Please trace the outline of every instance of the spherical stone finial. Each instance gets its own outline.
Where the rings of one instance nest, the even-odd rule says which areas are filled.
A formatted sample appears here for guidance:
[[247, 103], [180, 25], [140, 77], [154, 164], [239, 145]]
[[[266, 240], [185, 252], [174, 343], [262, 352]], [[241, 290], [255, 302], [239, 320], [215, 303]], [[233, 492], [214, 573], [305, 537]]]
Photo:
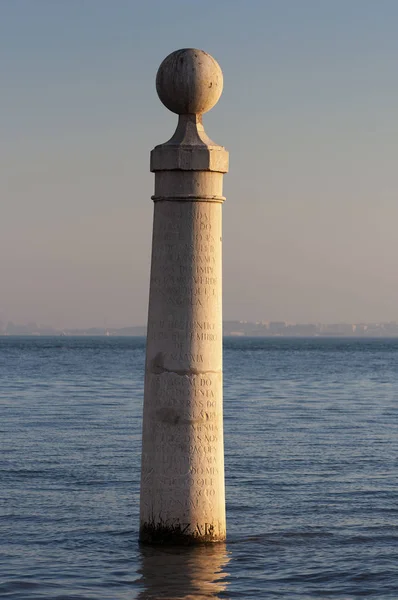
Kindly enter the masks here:
[[223, 76], [220, 66], [214, 58], [202, 50], [189, 48], [175, 51], [165, 58], [158, 69], [156, 80], [156, 89], [161, 102], [171, 111], [180, 115], [189, 114], [202, 114], [209, 111], [217, 102], [221, 96], [223, 85]]

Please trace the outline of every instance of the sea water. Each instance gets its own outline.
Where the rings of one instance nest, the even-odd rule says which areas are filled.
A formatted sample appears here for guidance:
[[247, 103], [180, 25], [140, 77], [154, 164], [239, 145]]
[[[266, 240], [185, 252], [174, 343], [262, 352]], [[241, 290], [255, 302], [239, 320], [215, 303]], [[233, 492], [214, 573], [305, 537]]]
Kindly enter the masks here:
[[398, 340], [245, 338], [226, 338], [224, 345], [224, 421], [228, 543], [192, 548], [161, 548], [140, 546], [137, 542], [145, 339], [135, 338], [36, 338], [0, 337], [0, 597], [20, 600], [59, 599], [121, 600], [167, 598], [353, 599], [360, 597], [398, 600]]

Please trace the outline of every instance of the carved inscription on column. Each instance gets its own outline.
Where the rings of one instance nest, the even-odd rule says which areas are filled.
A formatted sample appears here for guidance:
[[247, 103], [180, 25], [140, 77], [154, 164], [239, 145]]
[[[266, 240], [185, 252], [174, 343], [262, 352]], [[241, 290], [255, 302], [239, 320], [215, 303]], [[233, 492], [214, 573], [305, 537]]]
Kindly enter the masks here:
[[[191, 376], [180, 376], [173, 373], [167, 373], [150, 377], [149, 388], [153, 402], [150, 413], [146, 420], [146, 428], [143, 434], [152, 450], [151, 456], [145, 455], [143, 481], [151, 498], [158, 495], [153, 493], [156, 489], [167, 489], [168, 506], [152, 506], [153, 511], [161, 510], [172, 518], [173, 510], [177, 505], [192, 521], [192, 514], [199, 509], [202, 515], [204, 509], [210, 524], [214, 511], [213, 504], [221, 484], [223, 490], [223, 462], [220, 466], [220, 458], [223, 450], [222, 443], [222, 410], [221, 401], [222, 385], [221, 374], [215, 373]], [[188, 490], [196, 490], [193, 495]]]
[[[172, 305], [184, 305], [203, 306], [207, 298], [217, 298], [220, 273], [220, 264], [219, 249], [215, 247], [220, 245], [220, 231], [211, 231], [216, 227], [209, 221], [220, 221], [214, 218], [214, 214], [220, 213], [220, 206], [212, 203], [190, 203], [189, 208], [177, 202], [155, 206], [161, 212], [155, 220], [154, 229], [154, 239], [156, 236], [156, 246], [153, 250], [153, 257], [154, 267], [151, 274], [151, 286], [163, 294], [163, 298]], [[186, 211], [192, 212], [187, 219]]]
[[148, 515], [162, 515], [163, 520], [174, 524], [176, 517], [185, 531], [195, 535], [223, 535], [218, 523], [224, 523], [224, 478], [222, 416], [222, 364], [221, 285], [221, 205], [209, 202], [160, 202], [155, 204], [154, 235], [147, 347], [146, 394], [150, 399], [145, 412], [143, 439], [142, 486], [145, 509]]
[[[209, 202], [194, 202], [184, 204], [180, 202], [156, 203], [154, 226], [154, 240], [151, 276], [151, 303], [149, 312], [148, 333], [149, 352], [153, 346], [157, 353], [162, 352], [161, 359], [167, 368], [179, 362], [193, 364], [199, 369], [206, 370], [204, 354], [208, 355], [210, 363], [219, 351], [222, 343], [221, 318], [221, 205]], [[187, 316], [181, 319], [181, 311]]]

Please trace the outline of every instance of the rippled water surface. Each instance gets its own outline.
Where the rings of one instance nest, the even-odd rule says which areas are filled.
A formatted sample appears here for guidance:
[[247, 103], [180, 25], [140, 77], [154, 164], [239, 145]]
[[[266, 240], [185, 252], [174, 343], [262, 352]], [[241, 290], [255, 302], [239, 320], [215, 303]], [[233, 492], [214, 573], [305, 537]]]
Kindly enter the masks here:
[[136, 338], [0, 338], [0, 598], [23, 600], [199, 598], [388, 599], [398, 600], [398, 340], [310, 339], [226, 339], [224, 353], [224, 415], [228, 534], [228, 543], [191, 549], [165, 549], [142, 547], [137, 544], [141, 422], [145, 340]]

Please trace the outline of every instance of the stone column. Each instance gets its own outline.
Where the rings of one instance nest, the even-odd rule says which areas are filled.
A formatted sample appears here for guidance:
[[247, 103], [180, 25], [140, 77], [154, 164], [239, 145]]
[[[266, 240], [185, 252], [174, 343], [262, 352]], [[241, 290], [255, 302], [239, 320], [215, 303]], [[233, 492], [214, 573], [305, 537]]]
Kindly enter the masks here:
[[226, 536], [222, 399], [222, 295], [221, 218], [223, 174], [228, 171], [228, 152], [208, 138], [202, 124], [202, 115], [215, 105], [222, 93], [223, 77], [219, 65], [211, 56], [200, 50], [184, 49], [172, 53], [163, 62], [158, 70], [156, 85], [159, 98], [168, 109], [180, 116], [176, 132], [168, 142], [155, 147], [151, 154], [151, 171], [155, 173], [154, 215], [146, 359], [140, 511], [140, 541], [150, 543], [192, 543], [224, 540]]

